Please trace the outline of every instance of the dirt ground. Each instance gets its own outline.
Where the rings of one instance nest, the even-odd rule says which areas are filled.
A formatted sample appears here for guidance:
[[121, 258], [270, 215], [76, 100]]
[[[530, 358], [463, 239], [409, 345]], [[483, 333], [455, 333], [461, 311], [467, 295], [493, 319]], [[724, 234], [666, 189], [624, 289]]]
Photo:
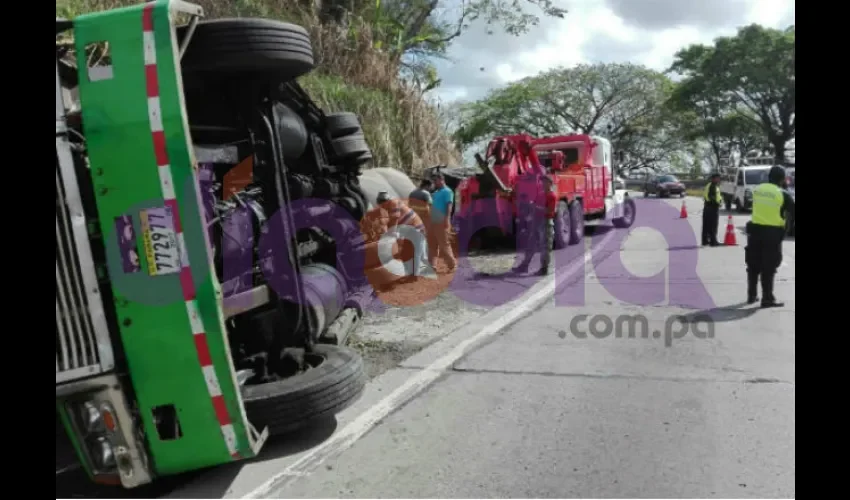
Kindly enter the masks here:
[[[417, 352], [485, 313], [489, 308], [474, 305], [458, 298], [448, 288], [454, 275], [448, 272], [443, 263], [438, 263], [437, 278], [419, 278], [415, 281], [397, 285], [390, 290], [377, 292], [378, 306], [364, 315], [364, 319], [356, 332], [349, 337], [348, 345], [358, 350], [364, 357], [370, 379], [375, 377], [394, 367]], [[507, 249], [472, 253], [468, 258], [476, 272], [497, 274], [509, 270], [514, 264], [514, 251]]]

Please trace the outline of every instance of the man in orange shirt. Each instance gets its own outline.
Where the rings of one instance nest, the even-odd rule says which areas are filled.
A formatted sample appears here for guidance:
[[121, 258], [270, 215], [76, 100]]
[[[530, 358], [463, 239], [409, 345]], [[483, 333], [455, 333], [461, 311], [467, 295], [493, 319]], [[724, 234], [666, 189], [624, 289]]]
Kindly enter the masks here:
[[518, 243], [523, 243], [525, 247], [524, 257], [521, 263], [513, 268], [514, 272], [522, 273], [527, 272], [530, 263], [536, 253], [541, 252], [541, 267], [537, 275], [548, 275], [550, 271], [554, 236], [554, 221], [558, 199], [552, 178], [544, 174], [540, 180], [543, 188], [542, 193], [532, 191], [527, 193], [521, 193], [519, 212], [521, 230]]
[[380, 192], [376, 200], [381, 208], [387, 210], [389, 218], [387, 225], [389, 230], [395, 232], [399, 238], [409, 240], [413, 246], [413, 257], [409, 265], [405, 262], [405, 267], [410, 269], [410, 277], [421, 276], [420, 269], [427, 261], [427, 243], [426, 228], [420, 216], [411, 208], [401, 200], [390, 197], [388, 193]]

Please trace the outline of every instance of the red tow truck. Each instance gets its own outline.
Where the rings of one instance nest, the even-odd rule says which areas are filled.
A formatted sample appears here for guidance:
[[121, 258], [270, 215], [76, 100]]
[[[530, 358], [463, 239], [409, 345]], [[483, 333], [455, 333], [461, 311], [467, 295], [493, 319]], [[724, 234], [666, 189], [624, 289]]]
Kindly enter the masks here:
[[[635, 204], [622, 185], [618, 185], [614, 172], [611, 143], [602, 137], [579, 134], [537, 138], [524, 134], [497, 137], [491, 140], [487, 148], [485, 158], [476, 153], [476, 160], [481, 172], [462, 181], [458, 187], [458, 204], [455, 211], [458, 226], [485, 215], [489, 223], [487, 229], [498, 230], [504, 237], [516, 234], [519, 193], [522, 180], [534, 175], [550, 175], [554, 181], [559, 200], [555, 222], [554, 248], [559, 249], [583, 240], [585, 225], [594, 225], [610, 220], [615, 227], [626, 228], [633, 224], [635, 216]], [[479, 229], [475, 235], [487, 238], [483, 235], [492, 232]]]

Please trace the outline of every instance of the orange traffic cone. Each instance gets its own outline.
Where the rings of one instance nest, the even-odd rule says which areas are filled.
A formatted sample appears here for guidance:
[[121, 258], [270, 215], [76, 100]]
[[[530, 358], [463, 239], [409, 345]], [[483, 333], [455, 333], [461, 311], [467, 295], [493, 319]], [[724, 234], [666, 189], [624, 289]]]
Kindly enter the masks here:
[[729, 215], [727, 224], [727, 228], [725, 236], [724, 245], [729, 246], [737, 246], [735, 230], [733, 224], [732, 216]]
[[682, 206], [680, 214], [680, 218], [685, 219], [688, 217], [685, 200], [683, 200]]

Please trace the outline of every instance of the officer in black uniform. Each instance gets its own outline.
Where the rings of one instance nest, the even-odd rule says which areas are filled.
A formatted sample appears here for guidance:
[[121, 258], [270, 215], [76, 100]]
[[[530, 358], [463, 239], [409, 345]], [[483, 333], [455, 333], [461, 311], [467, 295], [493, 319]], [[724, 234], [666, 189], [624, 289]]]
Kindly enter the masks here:
[[756, 187], [753, 193], [752, 220], [747, 223], [748, 240], [745, 252], [748, 280], [748, 303], [753, 304], [758, 301], [758, 285], [761, 280], [762, 292], [761, 308], [780, 307], [785, 304], [778, 302], [773, 293], [775, 275], [782, 261], [782, 244], [785, 234], [785, 217], [796, 209], [793, 197], [784, 188], [786, 177], [785, 169], [780, 166], [773, 166], [769, 172], [768, 181]]
[[[515, 273], [528, 273], [529, 266], [535, 255], [540, 254], [540, 268], [536, 274], [543, 276], [549, 274], [552, 260], [554, 231], [554, 222], [550, 207], [551, 203], [550, 199], [554, 194], [553, 185], [553, 179], [547, 175], [540, 176], [528, 175], [520, 180], [518, 215], [518, 243], [522, 244], [523, 257], [520, 263], [511, 270]], [[542, 197], [540, 190], [542, 186]]]
[[720, 246], [717, 237], [719, 222], [719, 212], [722, 201], [722, 196], [719, 189], [720, 174], [714, 173], [711, 177], [710, 183], [705, 186], [703, 195], [704, 203], [702, 218], [702, 246]]

